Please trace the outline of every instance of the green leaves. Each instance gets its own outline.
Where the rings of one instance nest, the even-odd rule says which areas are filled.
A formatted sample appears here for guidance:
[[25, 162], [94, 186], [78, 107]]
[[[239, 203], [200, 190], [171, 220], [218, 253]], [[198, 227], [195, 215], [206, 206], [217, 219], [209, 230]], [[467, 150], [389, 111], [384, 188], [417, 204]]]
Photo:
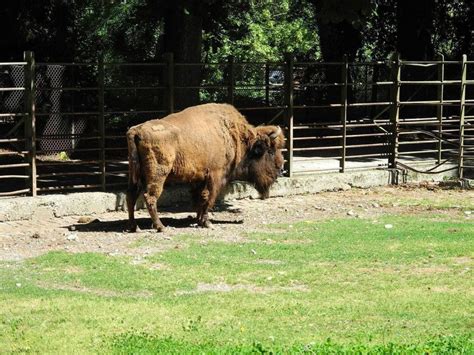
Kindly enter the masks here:
[[288, 0], [276, 1], [264, 0], [251, 2], [249, 12], [231, 12], [229, 17], [221, 22], [217, 32], [213, 32], [205, 34], [205, 41], [211, 49], [207, 57], [212, 61], [223, 61], [230, 55], [234, 55], [238, 60], [251, 61], [274, 61], [281, 60], [284, 52], [293, 52], [298, 56], [302, 56], [314, 58], [318, 58], [318, 41], [311, 9], [307, 4], [297, 9], [292, 7], [297, 2]]

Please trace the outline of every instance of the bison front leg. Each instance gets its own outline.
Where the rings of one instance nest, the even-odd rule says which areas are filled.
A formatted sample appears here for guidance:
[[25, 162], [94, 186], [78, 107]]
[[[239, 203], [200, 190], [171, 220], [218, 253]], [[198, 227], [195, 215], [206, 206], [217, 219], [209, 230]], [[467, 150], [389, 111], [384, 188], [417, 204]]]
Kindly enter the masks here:
[[208, 212], [214, 205], [218, 195], [222, 186], [221, 178], [220, 174], [212, 173], [208, 173], [204, 182], [200, 186], [195, 188], [194, 196], [197, 209], [197, 221], [198, 225], [207, 228], [212, 228], [212, 224], [209, 220]]

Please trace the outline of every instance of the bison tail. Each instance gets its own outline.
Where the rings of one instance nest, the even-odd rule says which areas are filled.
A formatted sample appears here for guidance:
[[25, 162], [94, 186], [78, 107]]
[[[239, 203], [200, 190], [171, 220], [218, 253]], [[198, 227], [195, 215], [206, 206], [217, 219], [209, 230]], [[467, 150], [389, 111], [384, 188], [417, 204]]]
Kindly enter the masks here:
[[128, 152], [129, 168], [129, 183], [134, 185], [140, 183], [140, 170], [141, 172], [139, 153], [138, 154], [137, 144], [140, 139], [136, 131], [130, 129], [127, 133]]

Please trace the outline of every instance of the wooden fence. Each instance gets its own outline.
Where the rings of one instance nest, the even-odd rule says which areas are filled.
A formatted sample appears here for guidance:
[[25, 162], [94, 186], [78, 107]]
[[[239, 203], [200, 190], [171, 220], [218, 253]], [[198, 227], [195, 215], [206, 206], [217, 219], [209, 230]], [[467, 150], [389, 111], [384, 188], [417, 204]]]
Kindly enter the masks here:
[[1, 63], [0, 94], [0, 196], [91, 190], [105, 191], [126, 188], [127, 169], [125, 132], [128, 126], [183, 109], [189, 98], [202, 102], [228, 102], [234, 104], [253, 124], [269, 123], [278, 124], [285, 128], [287, 137], [286, 160], [288, 175], [340, 172], [363, 169], [410, 169], [428, 172], [447, 171], [443, 164], [454, 163], [460, 179], [471, 177], [474, 170], [474, 116], [471, 109], [474, 104], [474, 71], [468, 69], [474, 64], [465, 56], [459, 61], [446, 61], [442, 56], [432, 61], [405, 61], [396, 56], [390, 60], [363, 63], [349, 62], [345, 57], [342, 62], [297, 62], [288, 54], [283, 62], [241, 63], [231, 58], [225, 63], [175, 63], [172, 54], [167, 54], [161, 63], [105, 63], [102, 59], [95, 63], [35, 63], [33, 52], [25, 52], [24, 62]]

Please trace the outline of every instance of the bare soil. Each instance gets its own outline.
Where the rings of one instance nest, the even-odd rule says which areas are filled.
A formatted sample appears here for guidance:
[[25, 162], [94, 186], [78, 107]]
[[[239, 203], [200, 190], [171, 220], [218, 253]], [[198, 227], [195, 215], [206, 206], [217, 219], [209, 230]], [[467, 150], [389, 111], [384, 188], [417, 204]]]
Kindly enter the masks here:
[[[290, 224], [302, 221], [318, 221], [340, 217], [353, 218], [375, 218], [389, 214], [425, 215], [430, 214], [446, 215], [446, 218], [463, 218], [474, 219], [474, 215], [457, 206], [439, 209], [435, 207], [443, 201], [470, 198], [474, 199], [474, 191], [441, 189], [437, 185], [426, 184], [414, 186], [383, 187], [368, 189], [352, 189], [347, 191], [327, 192], [309, 195], [270, 198], [266, 200], [255, 200], [249, 199], [229, 201], [217, 206], [211, 214], [212, 229], [200, 228], [196, 226], [193, 212], [185, 211], [188, 206], [181, 206], [160, 212], [160, 217], [167, 228], [164, 233], [156, 233], [150, 228], [151, 222], [147, 212], [143, 210], [137, 212], [138, 223], [142, 231], [135, 233], [124, 232], [127, 220], [127, 212], [115, 212], [86, 216], [71, 216], [60, 218], [50, 217], [29, 221], [5, 222], [0, 224], [0, 260], [20, 260], [41, 255], [50, 251], [87, 252], [98, 252], [113, 255], [128, 255], [134, 257], [132, 262], [139, 263], [148, 255], [171, 248], [182, 248], [187, 246], [176, 236], [189, 235], [204, 243], [217, 240], [232, 243], [240, 243], [248, 241], [248, 233], [268, 229], [265, 225], [282, 223]], [[432, 201], [433, 205], [415, 203], [422, 200]], [[166, 266], [157, 264], [152, 267], [159, 268]], [[407, 201], [413, 202], [407, 206]]]

